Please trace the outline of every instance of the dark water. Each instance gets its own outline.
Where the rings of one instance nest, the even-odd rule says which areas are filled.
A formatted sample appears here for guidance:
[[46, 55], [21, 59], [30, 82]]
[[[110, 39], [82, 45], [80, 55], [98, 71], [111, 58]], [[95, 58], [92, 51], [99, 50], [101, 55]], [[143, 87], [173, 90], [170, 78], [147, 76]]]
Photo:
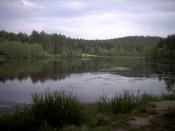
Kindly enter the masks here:
[[81, 101], [86, 102], [94, 102], [100, 95], [105, 94], [109, 97], [112, 97], [116, 92], [119, 93], [123, 92], [123, 90], [130, 90], [134, 92], [140, 91], [141, 92], [145, 92], [157, 95], [161, 94], [163, 92], [171, 92], [175, 91], [175, 65], [170, 62], [172, 61], [161, 62], [157, 62], [154, 60], [148, 60], [136, 58], [117, 58], [115, 59], [100, 58], [96, 59], [74, 59], [52, 60], [30, 60], [12, 61], [0, 62], [0, 102], [8, 102], [27, 103], [31, 102], [31, 93], [44, 93], [45, 91], [66, 90], [71, 91], [77, 95]]

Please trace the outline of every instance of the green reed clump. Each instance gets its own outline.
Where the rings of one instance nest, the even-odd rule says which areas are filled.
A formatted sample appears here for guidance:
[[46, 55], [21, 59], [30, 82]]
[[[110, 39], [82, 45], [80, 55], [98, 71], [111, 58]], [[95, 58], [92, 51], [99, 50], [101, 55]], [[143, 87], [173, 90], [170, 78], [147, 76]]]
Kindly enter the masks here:
[[128, 91], [124, 91], [124, 93], [122, 94], [117, 94], [111, 99], [109, 99], [105, 96], [101, 96], [97, 102], [97, 110], [101, 112], [111, 112], [115, 114], [120, 113], [127, 113], [131, 111], [136, 105], [136, 100], [133, 94], [129, 93]]
[[137, 102], [135, 99], [134, 95], [128, 92], [129, 91], [124, 91], [124, 93], [122, 94], [117, 95], [117, 93], [112, 100], [110, 102], [111, 109], [113, 113], [117, 114], [118, 113], [127, 113], [131, 111], [136, 106]]
[[100, 96], [97, 102], [97, 108], [98, 106], [97, 111], [104, 112], [108, 112], [110, 107], [109, 105], [109, 101], [106, 95], [102, 95], [104, 96]]
[[19, 108], [16, 112], [9, 114], [0, 115], [0, 130], [34, 130], [38, 129], [44, 125], [47, 125], [48, 127], [55, 128], [60, 128], [69, 125], [80, 125], [82, 121], [82, 111], [81, 106], [78, 99], [70, 93], [65, 92], [61, 91], [62, 92], [55, 92], [52, 94], [47, 92], [43, 95], [33, 95], [33, 100], [31, 105], [27, 107]]
[[137, 105], [139, 106], [143, 106], [147, 104], [152, 101], [159, 101], [159, 97], [161, 96], [156, 96], [151, 94], [143, 93], [144, 94], [139, 94], [134, 98], [137, 99]]
[[105, 96], [101, 96], [97, 102], [97, 110], [101, 112], [111, 112], [115, 114], [122, 113], [129, 113], [134, 109], [140, 106], [144, 106], [145, 105], [150, 101], [156, 100], [158, 99], [154, 96], [146, 94], [147, 93], [141, 94], [138, 92], [137, 95], [135, 95], [131, 92], [127, 91], [125, 91], [121, 94], [117, 94], [111, 99], [109, 99]]
[[44, 120], [50, 125], [53, 127], [61, 127], [65, 125], [73, 124], [74, 125], [78, 125], [81, 123], [82, 119], [82, 114], [81, 107], [79, 101], [76, 96], [73, 96], [72, 94], [64, 92], [54, 92], [53, 94], [47, 93], [46, 92], [44, 96], [38, 95], [34, 95], [33, 97], [33, 101], [32, 106], [31, 108], [35, 115], [36, 119], [40, 120]]

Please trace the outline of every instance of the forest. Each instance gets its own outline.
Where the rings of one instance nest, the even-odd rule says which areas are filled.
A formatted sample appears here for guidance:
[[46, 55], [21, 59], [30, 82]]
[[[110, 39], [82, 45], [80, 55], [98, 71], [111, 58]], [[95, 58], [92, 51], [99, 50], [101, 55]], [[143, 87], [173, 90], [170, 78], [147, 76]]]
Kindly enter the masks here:
[[87, 40], [75, 38], [66, 37], [65, 35], [53, 33], [54, 34], [49, 34], [43, 31], [39, 32], [33, 30], [30, 35], [21, 32], [16, 34], [11, 32], [7, 32], [3, 30], [4, 31], [0, 31], [0, 57], [4, 56], [7, 58], [22, 58], [43, 57], [47, 57], [51, 56], [60, 57], [82, 57], [83, 55], [110, 56], [121, 56], [140, 57], [163, 58], [175, 58], [175, 35], [171, 35], [166, 38], [157, 37], [149, 36], [131, 36], [119, 38], [104, 40]]
[[145, 55], [152, 58], [163, 58], [170, 59], [175, 58], [175, 35], [169, 35], [168, 37], [160, 40], [157, 44], [150, 48], [149, 46], [147, 49], [145, 50], [147, 50]]

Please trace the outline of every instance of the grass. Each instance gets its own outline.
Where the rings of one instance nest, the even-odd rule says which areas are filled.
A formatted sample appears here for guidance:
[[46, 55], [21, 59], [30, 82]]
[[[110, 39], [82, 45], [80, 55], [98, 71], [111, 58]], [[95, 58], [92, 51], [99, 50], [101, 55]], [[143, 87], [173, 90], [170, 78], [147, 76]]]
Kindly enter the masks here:
[[116, 94], [114, 98], [109, 102], [111, 103], [109, 103], [111, 107], [111, 111], [115, 114], [122, 113], [127, 113], [132, 111], [137, 104], [137, 100], [135, 99], [134, 95], [126, 91], [123, 92], [125, 93], [118, 95]]
[[111, 127], [107, 126], [100, 126], [92, 127], [84, 126], [80, 127], [71, 126], [67, 127], [61, 130], [62, 131], [110, 131], [113, 129]]
[[97, 102], [97, 109], [99, 112], [103, 112], [103, 113], [107, 112], [108, 113], [110, 112], [115, 114], [124, 113], [124, 114], [129, 113], [133, 110], [139, 107], [143, 107], [144, 106], [150, 101], [157, 100], [157, 98], [151, 95], [145, 94], [140, 94], [138, 91], [137, 95], [135, 95], [132, 93], [128, 91], [124, 91], [124, 93], [122, 94], [116, 94], [113, 98], [109, 100], [106, 96], [101, 96]]
[[90, 131], [88, 130], [97, 131], [108, 131], [121, 128], [125, 129], [136, 130], [148, 130], [153, 129], [163, 122], [165, 122], [165, 129], [170, 129], [167, 127], [175, 128], [172, 126], [174, 119], [174, 113], [175, 111], [163, 116], [159, 119], [154, 120], [152, 126], [145, 126], [137, 128], [128, 128], [127, 120], [131, 117], [138, 115], [138, 113], [145, 115], [146, 109], [151, 101], [170, 100], [175, 100], [175, 94], [163, 94], [160, 96], [155, 96], [146, 94], [142, 94], [138, 92], [136, 95], [131, 92], [125, 91], [121, 94], [116, 94], [112, 99], [108, 99], [105, 95], [101, 96], [97, 102], [97, 103], [86, 105], [80, 103], [77, 97], [71, 93], [62, 91], [59, 92], [55, 92], [51, 93], [47, 92], [46, 91], [44, 95], [38, 94], [32, 96], [33, 100], [30, 106], [19, 108], [13, 113], [1, 114], [0, 117], [0, 130], [13, 131], [19, 130], [20, 131], [24, 130], [28, 131], [32, 130], [41, 131], [59, 131], [57, 130], [66, 131]]
[[62, 126], [71, 124], [80, 125], [81, 121], [81, 107], [79, 102], [77, 98], [71, 94], [69, 92], [69, 94], [62, 91], [63, 92], [55, 92], [52, 94], [46, 92], [44, 96], [34, 95], [33, 98], [32, 111], [35, 112], [35, 116], [40, 120], [46, 120], [47, 123], [53, 127], [62, 127]]
[[162, 93], [161, 98], [161, 100], [175, 100], [175, 93], [165, 94], [167, 93]]
[[33, 99], [32, 103], [30, 107], [26, 107], [20, 108], [15, 112], [11, 114], [2, 114], [0, 117], [0, 130], [22, 130], [26, 129], [31, 130], [36, 130], [40, 128], [44, 125], [47, 125], [47, 127], [56, 128], [60, 128], [67, 125], [80, 125], [82, 122], [82, 109], [78, 100], [76, 97], [69, 93], [61, 92], [54, 92], [53, 94], [46, 92], [45, 95], [33, 95]]

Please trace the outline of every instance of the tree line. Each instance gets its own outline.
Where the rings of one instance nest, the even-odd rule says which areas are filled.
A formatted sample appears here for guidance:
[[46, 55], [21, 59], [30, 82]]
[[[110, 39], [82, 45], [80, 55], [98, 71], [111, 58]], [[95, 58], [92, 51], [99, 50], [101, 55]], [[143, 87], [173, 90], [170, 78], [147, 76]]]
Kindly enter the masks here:
[[151, 47], [147, 48], [147, 52], [146, 55], [147, 57], [156, 58], [163, 58], [170, 59], [175, 58], [175, 35], [170, 35], [166, 38], [162, 38], [158, 43], [158, 44]]
[[[29, 57], [35, 54], [32, 52], [36, 52], [38, 53], [34, 55], [36, 56], [43, 56], [54, 55], [60, 57], [78, 57], [83, 55], [81, 54], [89, 54], [103, 56], [147, 56], [151, 57], [155, 56], [166, 57], [166, 53], [173, 55], [172, 50], [169, 50], [169, 45], [171, 46], [173, 44], [169, 44], [166, 46], [164, 46], [172, 40], [167, 40], [163, 38], [158, 37], [154, 37], [146, 36], [148, 37], [140, 36], [134, 36], [104, 40], [92, 40], [76, 39], [64, 36], [64, 35], [53, 33], [54, 34], [49, 34], [43, 31], [39, 32], [33, 30], [30, 35], [21, 32], [16, 34], [11, 32], [1, 31], [0, 32], [0, 55], [6, 55], [13, 56], [13, 52], [14, 51], [11, 51], [12, 54], [9, 55], [10, 50], [22, 50], [20, 54], [14, 54], [14, 57], [18, 56], [23, 54], [25, 57]], [[167, 39], [171, 39], [169, 37], [173, 37], [174, 39], [174, 35], [168, 37]], [[12, 47], [15, 45], [17, 47]], [[15, 52], [19, 52], [21, 51], [17, 51]], [[165, 53], [164, 55], [161, 53]]]
[[46, 57], [47, 53], [48, 52], [45, 52], [42, 46], [38, 44], [34, 43], [33, 44], [29, 44], [25, 42], [24, 43], [19, 41], [12, 41], [2, 38], [0, 38], [0, 56], [5, 56], [7, 58], [31, 58]]

